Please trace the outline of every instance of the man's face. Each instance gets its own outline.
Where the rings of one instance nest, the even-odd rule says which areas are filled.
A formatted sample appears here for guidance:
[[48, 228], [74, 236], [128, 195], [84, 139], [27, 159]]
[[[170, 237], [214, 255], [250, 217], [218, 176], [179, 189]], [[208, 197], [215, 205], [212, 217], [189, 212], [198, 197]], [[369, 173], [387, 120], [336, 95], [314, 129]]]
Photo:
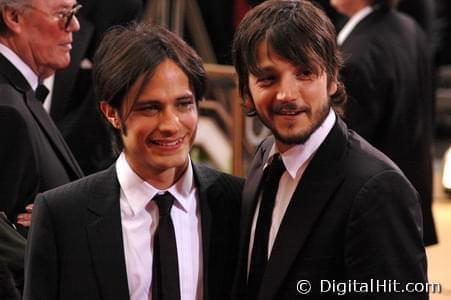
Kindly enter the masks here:
[[[156, 69], [149, 81], [145, 84], [142, 92], [133, 106], [129, 115], [121, 126], [125, 126], [126, 133], [122, 127], [122, 138], [126, 157], [133, 170], [144, 179], [158, 186], [157, 182], [167, 175], [171, 178], [177, 179], [184, 171], [188, 163], [189, 153], [194, 140], [198, 121], [198, 113], [194, 96], [187, 76], [173, 60], [165, 59]], [[123, 113], [129, 111], [137, 91], [141, 85], [142, 77], [132, 87], [123, 106]]]
[[335, 81], [328, 83], [326, 73], [322, 71], [309, 70], [307, 67], [295, 65], [274, 53], [269, 54], [266, 41], [258, 46], [258, 67], [261, 71], [261, 75], [249, 75], [249, 86], [252, 99], [247, 99], [247, 105], [254, 107], [260, 119], [272, 132], [276, 138], [279, 151], [284, 152], [294, 145], [304, 143], [316, 129], [322, 124], [330, 109], [329, 96], [336, 92], [337, 86]]
[[62, 25], [60, 16], [71, 9], [76, 4], [75, 0], [32, 0], [30, 6], [25, 6], [21, 16], [22, 20], [21, 24], [19, 54], [34, 71], [41, 77], [46, 77], [52, 74], [56, 69], [60, 69], [68, 66], [70, 62], [70, 51], [72, 47], [72, 33], [81, 29], [75, 15], [65, 30]]

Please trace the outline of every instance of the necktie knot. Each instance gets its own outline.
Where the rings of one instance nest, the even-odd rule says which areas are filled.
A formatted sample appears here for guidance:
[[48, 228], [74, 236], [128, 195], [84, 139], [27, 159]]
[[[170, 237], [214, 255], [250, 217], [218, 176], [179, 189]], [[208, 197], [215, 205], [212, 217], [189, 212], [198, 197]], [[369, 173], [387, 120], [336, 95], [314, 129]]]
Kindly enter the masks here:
[[163, 193], [165, 194], [158, 194], [153, 198], [155, 201], [159, 209], [160, 216], [165, 216], [169, 215], [174, 202], [174, 197], [168, 192]]
[[266, 183], [275, 181], [279, 182], [280, 178], [284, 172], [285, 170], [285, 166], [281, 157], [279, 154], [275, 154], [270, 164], [267, 168], [268, 168], [266, 180], [265, 179]]
[[35, 91], [35, 95], [38, 100], [39, 100], [42, 104], [49, 93], [49, 91], [45, 85], [41, 83], [41, 84], [38, 85]]

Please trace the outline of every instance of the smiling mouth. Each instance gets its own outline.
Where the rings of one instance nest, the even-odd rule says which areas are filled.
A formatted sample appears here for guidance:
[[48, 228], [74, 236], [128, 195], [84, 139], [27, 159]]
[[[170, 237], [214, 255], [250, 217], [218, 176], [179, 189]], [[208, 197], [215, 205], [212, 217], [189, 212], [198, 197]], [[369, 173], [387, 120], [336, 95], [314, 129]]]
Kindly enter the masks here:
[[308, 112], [309, 109], [306, 107], [301, 107], [296, 104], [296, 103], [289, 102], [287, 103], [279, 103], [275, 105], [272, 109], [272, 110], [275, 115], [290, 116], [295, 116], [299, 114]]
[[175, 147], [183, 143], [184, 137], [182, 137], [175, 140], [166, 141], [164, 140], [151, 140], [150, 143], [156, 145], [164, 147]]
[[305, 112], [305, 110], [288, 110], [282, 109], [284, 110], [281, 110], [275, 113], [278, 115], [283, 115], [292, 116], [297, 115], [303, 112]]

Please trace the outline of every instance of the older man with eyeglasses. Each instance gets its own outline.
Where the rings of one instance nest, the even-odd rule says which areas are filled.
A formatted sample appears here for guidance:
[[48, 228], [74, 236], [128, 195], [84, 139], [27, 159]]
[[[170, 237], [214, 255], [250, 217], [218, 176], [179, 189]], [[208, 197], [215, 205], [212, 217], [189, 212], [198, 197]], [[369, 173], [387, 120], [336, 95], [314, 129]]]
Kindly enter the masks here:
[[[40, 83], [59, 69], [64, 68], [70, 64], [73, 33], [81, 28], [75, 15], [82, 7], [73, 0], [0, 0], [0, 144], [0, 211], [4, 211], [10, 221], [20, 224], [18, 229], [25, 235], [26, 229], [20, 225], [29, 226], [32, 203], [37, 194], [69, 182], [81, 177], [82, 173], [77, 163], [53, 122], [43, 108], [41, 101], [48, 92]], [[9, 268], [13, 273], [17, 288], [21, 290], [23, 278], [22, 270]], [[0, 262], [8, 267], [10, 263], [7, 258]], [[2, 257], [8, 257], [2, 253]]]

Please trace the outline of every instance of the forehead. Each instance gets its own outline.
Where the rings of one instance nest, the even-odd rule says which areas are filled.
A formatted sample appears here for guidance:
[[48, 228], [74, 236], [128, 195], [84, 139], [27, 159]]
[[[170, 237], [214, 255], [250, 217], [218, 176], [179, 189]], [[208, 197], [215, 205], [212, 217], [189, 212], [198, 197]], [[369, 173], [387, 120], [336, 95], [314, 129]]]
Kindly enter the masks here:
[[187, 75], [173, 60], [169, 59], [165, 59], [156, 67], [154, 72], [147, 82], [145, 86], [151, 86], [156, 89], [159, 89], [161, 84], [168, 84], [172, 87], [171, 90], [176, 89], [180, 84], [185, 85], [189, 87], [189, 80]]
[[155, 100], [174, 99], [179, 97], [193, 94], [188, 76], [185, 73], [175, 62], [169, 59], [164, 59], [155, 69], [152, 74], [146, 75], [141, 75], [136, 81], [128, 93], [129, 97], [147, 100]]
[[256, 69], [257, 73], [263, 68], [280, 64], [287, 65], [294, 67], [308, 67], [318, 71], [322, 69], [320, 65], [315, 58], [310, 58], [311, 55], [302, 55], [301, 59], [297, 60], [285, 56], [270, 46], [266, 40], [264, 40], [258, 44], [256, 54], [256, 60], [255, 62], [257, 70]]

